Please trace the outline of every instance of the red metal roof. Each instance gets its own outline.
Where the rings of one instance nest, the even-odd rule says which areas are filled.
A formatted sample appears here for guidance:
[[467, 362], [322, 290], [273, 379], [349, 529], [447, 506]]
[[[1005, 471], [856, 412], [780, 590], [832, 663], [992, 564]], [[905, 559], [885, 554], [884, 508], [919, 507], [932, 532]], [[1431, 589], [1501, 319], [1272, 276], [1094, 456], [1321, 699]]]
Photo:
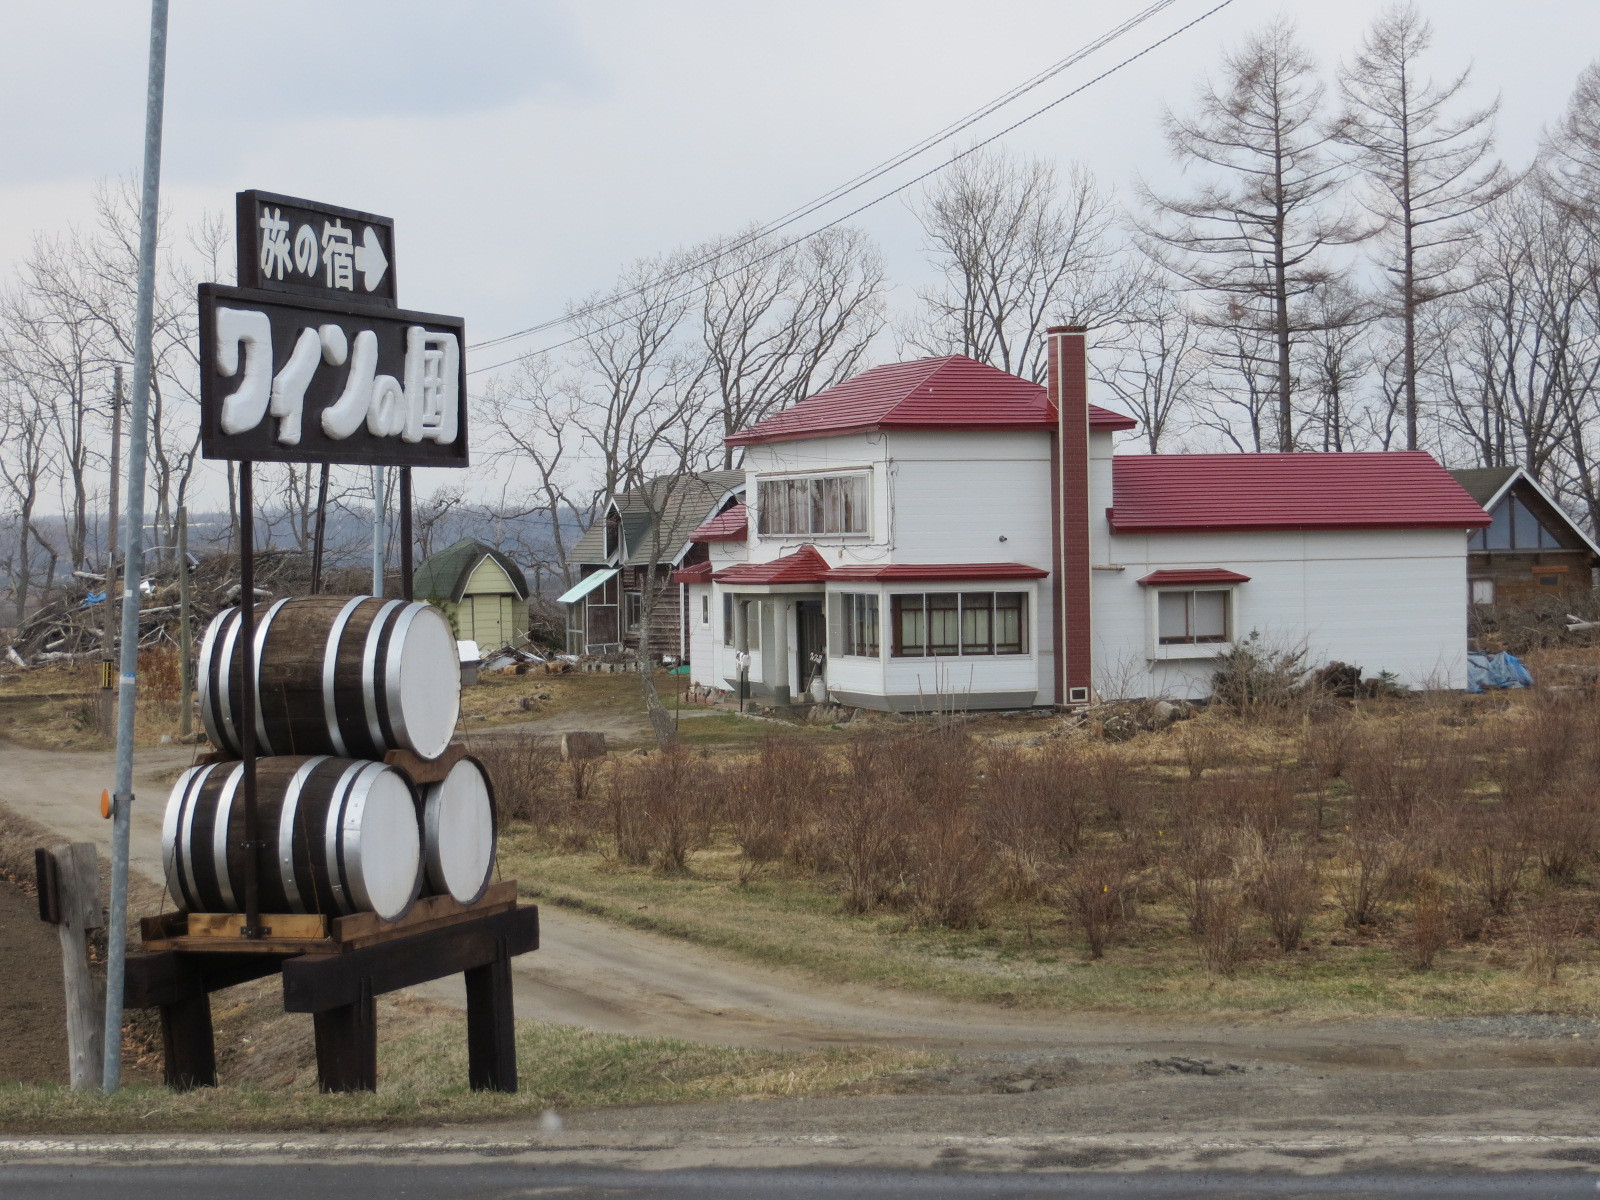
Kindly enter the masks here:
[[709, 583], [713, 578], [712, 564], [708, 561], [703, 561], [675, 571], [672, 576], [672, 583], [677, 584], [688, 584]]
[[725, 511], [710, 518], [690, 534], [690, 541], [703, 542], [746, 540], [748, 532], [747, 507], [742, 501], [731, 506]]
[[[725, 439], [729, 445], [749, 445], [886, 429], [965, 430], [1053, 430], [1057, 416], [1044, 387], [960, 354], [875, 367], [825, 390]], [[1133, 429], [1137, 423], [1130, 418], [1090, 404], [1090, 427], [1100, 431]]]
[[822, 583], [826, 577], [829, 567], [823, 556], [812, 545], [803, 545], [797, 551], [769, 562], [737, 564], [716, 572], [713, 577], [718, 583], [733, 584], [783, 584]]
[[838, 567], [829, 570], [826, 577], [831, 581], [930, 582], [950, 580], [994, 580], [1042, 578], [1048, 575], [1047, 569], [1014, 563], [943, 564], [892, 564], [872, 566]]
[[1424, 528], [1473, 528], [1487, 526], [1491, 518], [1429, 454], [1419, 451], [1390, 452], [1163, 455], [1119, 455], [1113, 458], [1113, 507], [1108, 515], [1114, 533], [1217, 530]]
[[1154, 571], [1138, 580], [1137, 584], [1149, 586], [1219, 584], [1230, 584], [1248, 582], [1251, 577], [1221, 568], [1195, 568], [1191, 569], [1163, 569]]

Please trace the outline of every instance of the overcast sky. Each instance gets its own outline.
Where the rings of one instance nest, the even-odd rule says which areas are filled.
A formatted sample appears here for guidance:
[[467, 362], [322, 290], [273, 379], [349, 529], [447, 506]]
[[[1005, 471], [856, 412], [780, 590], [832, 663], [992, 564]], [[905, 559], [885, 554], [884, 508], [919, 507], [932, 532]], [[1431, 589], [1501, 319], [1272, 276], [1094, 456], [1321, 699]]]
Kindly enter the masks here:
[[[472, 342], [558, 316], [566, 300], [606, 287], [627, 261], [712, 237], [785, 212], [964, 115], [1144, 8], [1149, 0], [983, 0], [812, 0], [808, 3], [503, 0], [278, 0], [274, 4], [172, 0], [162, 195], [181, 220], [230, 208], [234, 191], [254, 186], [392, 215], [397, 221], [397, 277], [406, 306], [465, 316]], [[149, 8], [136, 0], [11, 5], [0, 51], [0, 119], [6, 134], [0, 189], [0, 261], [9, 271], [33, 234], [85, 220], [93, 181], [138, 170], [141, 147]], [[1382, 0], [1235, 0], [1220, 13], [1003, 139], [1011, 148], [1089, 164], [1102, 180], [1123, 189], [1136, 172], [1157, 180], [1170, 172], [1157, 121], [1162, 103], [1183, 106], [1224, 47], [1283, 13], [1328, 68], [1351, 51]], [[1420, 0], [1438, 30], [1433, 60], [1440, 75], [1472, 63], [1479, 98], [1502, 95], [1501, 152], [1514, 164], [1527, 160], [1542, 126], [1560, 112], [1580, 68], [1600, 51], [1600, 6], [1593, 0]], [[972, 131], [991, 133], [1212, 8], [1217, 0], [1179, 0], [1173, 7]], [[879, 239], [903, 304], [924, 272], [915, 223], [900, 196], [857, 219]]]

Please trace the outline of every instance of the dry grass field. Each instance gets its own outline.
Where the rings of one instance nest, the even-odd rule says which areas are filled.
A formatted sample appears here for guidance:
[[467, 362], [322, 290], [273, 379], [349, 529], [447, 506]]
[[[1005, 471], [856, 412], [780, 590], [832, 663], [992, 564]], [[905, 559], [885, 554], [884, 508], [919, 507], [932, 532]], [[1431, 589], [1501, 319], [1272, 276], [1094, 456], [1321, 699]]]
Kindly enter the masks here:
[[1591, 683], [1483, 696], [1442, 693], [1345, 700], [1314, 689], [1245, 688], [1236, 706], [1214, 705], [1168, 728], [1124, 734], [1117, 716], [1107, 725], [993, 719], [881, 722], [853, 735], [797, 728], [750, 751], [697, 749], [618, 755], [598, 766], [559, 764], [546, 749], [505, 741], [488, 748], [507, 817], [501, 869], [553, 902], [836, 979], [866, 981], [1006, 1004], [1142, 1012], [1343, 1014], [1600, 1013], [1600, 699], [1593, 687], [1593, 651], [1534, 662], [1540, 677]]

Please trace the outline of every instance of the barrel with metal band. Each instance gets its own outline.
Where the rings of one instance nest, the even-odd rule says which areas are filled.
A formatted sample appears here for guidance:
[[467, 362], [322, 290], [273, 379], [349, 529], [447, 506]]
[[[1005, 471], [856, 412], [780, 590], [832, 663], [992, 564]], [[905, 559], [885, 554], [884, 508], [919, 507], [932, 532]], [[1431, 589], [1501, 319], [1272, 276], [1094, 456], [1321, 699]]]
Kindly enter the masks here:
[[[388, 750], [408, 750], [430, 760], [448, 748], [460, 710], [460, 675], [455, 636], [445, 615], [431, 604], [367, 596], [312, 596], [280, 600], [256, 609], [256, 745], [261, 756], [322, 753], [355, 758], [381, 758]], [[240, 642], [240, 610], [232, 607], [218, 614], [206, 631], [198, 658], [199, 702], [206, 731], [213, 744], [230, 753], [242, 753], [243, 648]]]
[[[423, 866], [415, 789], [404, 774], [382, 763], [323, 756], [282, 756], [257, 761], [258, 825], [263, 846], [257, 857], [260, 907], [263, 912], [343, 914], [370, 911], [389, 921], [405, 916], [421, 891]], [[242, 912], [246, 855], [241, 761], [193, 766], [180, 776], [169, 797], [163, 828], [163, 863], [168, 890], [179, 907], [191, 912]]]
[[492, 881], [496, 850], [497, 820], [492, 785], [480, 762], [469, 755], [456, 761], [442, 781], [422, 785], [422, 835], [426, 894], [449, 895], [464, 906], [479, 901]]

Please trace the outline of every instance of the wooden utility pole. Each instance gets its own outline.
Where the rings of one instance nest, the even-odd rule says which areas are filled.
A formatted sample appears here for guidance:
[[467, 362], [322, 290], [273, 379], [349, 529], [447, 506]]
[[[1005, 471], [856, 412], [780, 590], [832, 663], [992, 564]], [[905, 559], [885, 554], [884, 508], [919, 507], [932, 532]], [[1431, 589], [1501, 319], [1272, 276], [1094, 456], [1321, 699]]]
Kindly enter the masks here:
[[102, 666], [100, 689], [97, 708], [98, 730], [102, 736], [114, 736], [115, 690], [113, 686], [114, 666], [116, 659], [117, 605], [118, 498], [120, 479], [121, 431], [123, 400], [123, 372], [120, 364], [114, 368], [114, 392], [112, 402], [112, 435], [107, 536], [107, 549], [104, 568], [104, 602], [101, 656]]
[[190, 572], [188, 560], [186, 506], [179, 505], [176, 517], [176, 546], [178, 565], [179, 603], [180, 709], [180, 736], [187, 739], [192, 733], [193, 657], [190, 600]]
[[103, 1073], [104, 985], [92, 977], [87, 957], [87, 931], [106, 924], [100, 898], [97, 851], [92, 843], [77, 843], [36, 851], [36, 868], [41, 919], [56, 924], [62, 951], [65, 984], [70, 1083], [74, 1091], [100, 1087]]

